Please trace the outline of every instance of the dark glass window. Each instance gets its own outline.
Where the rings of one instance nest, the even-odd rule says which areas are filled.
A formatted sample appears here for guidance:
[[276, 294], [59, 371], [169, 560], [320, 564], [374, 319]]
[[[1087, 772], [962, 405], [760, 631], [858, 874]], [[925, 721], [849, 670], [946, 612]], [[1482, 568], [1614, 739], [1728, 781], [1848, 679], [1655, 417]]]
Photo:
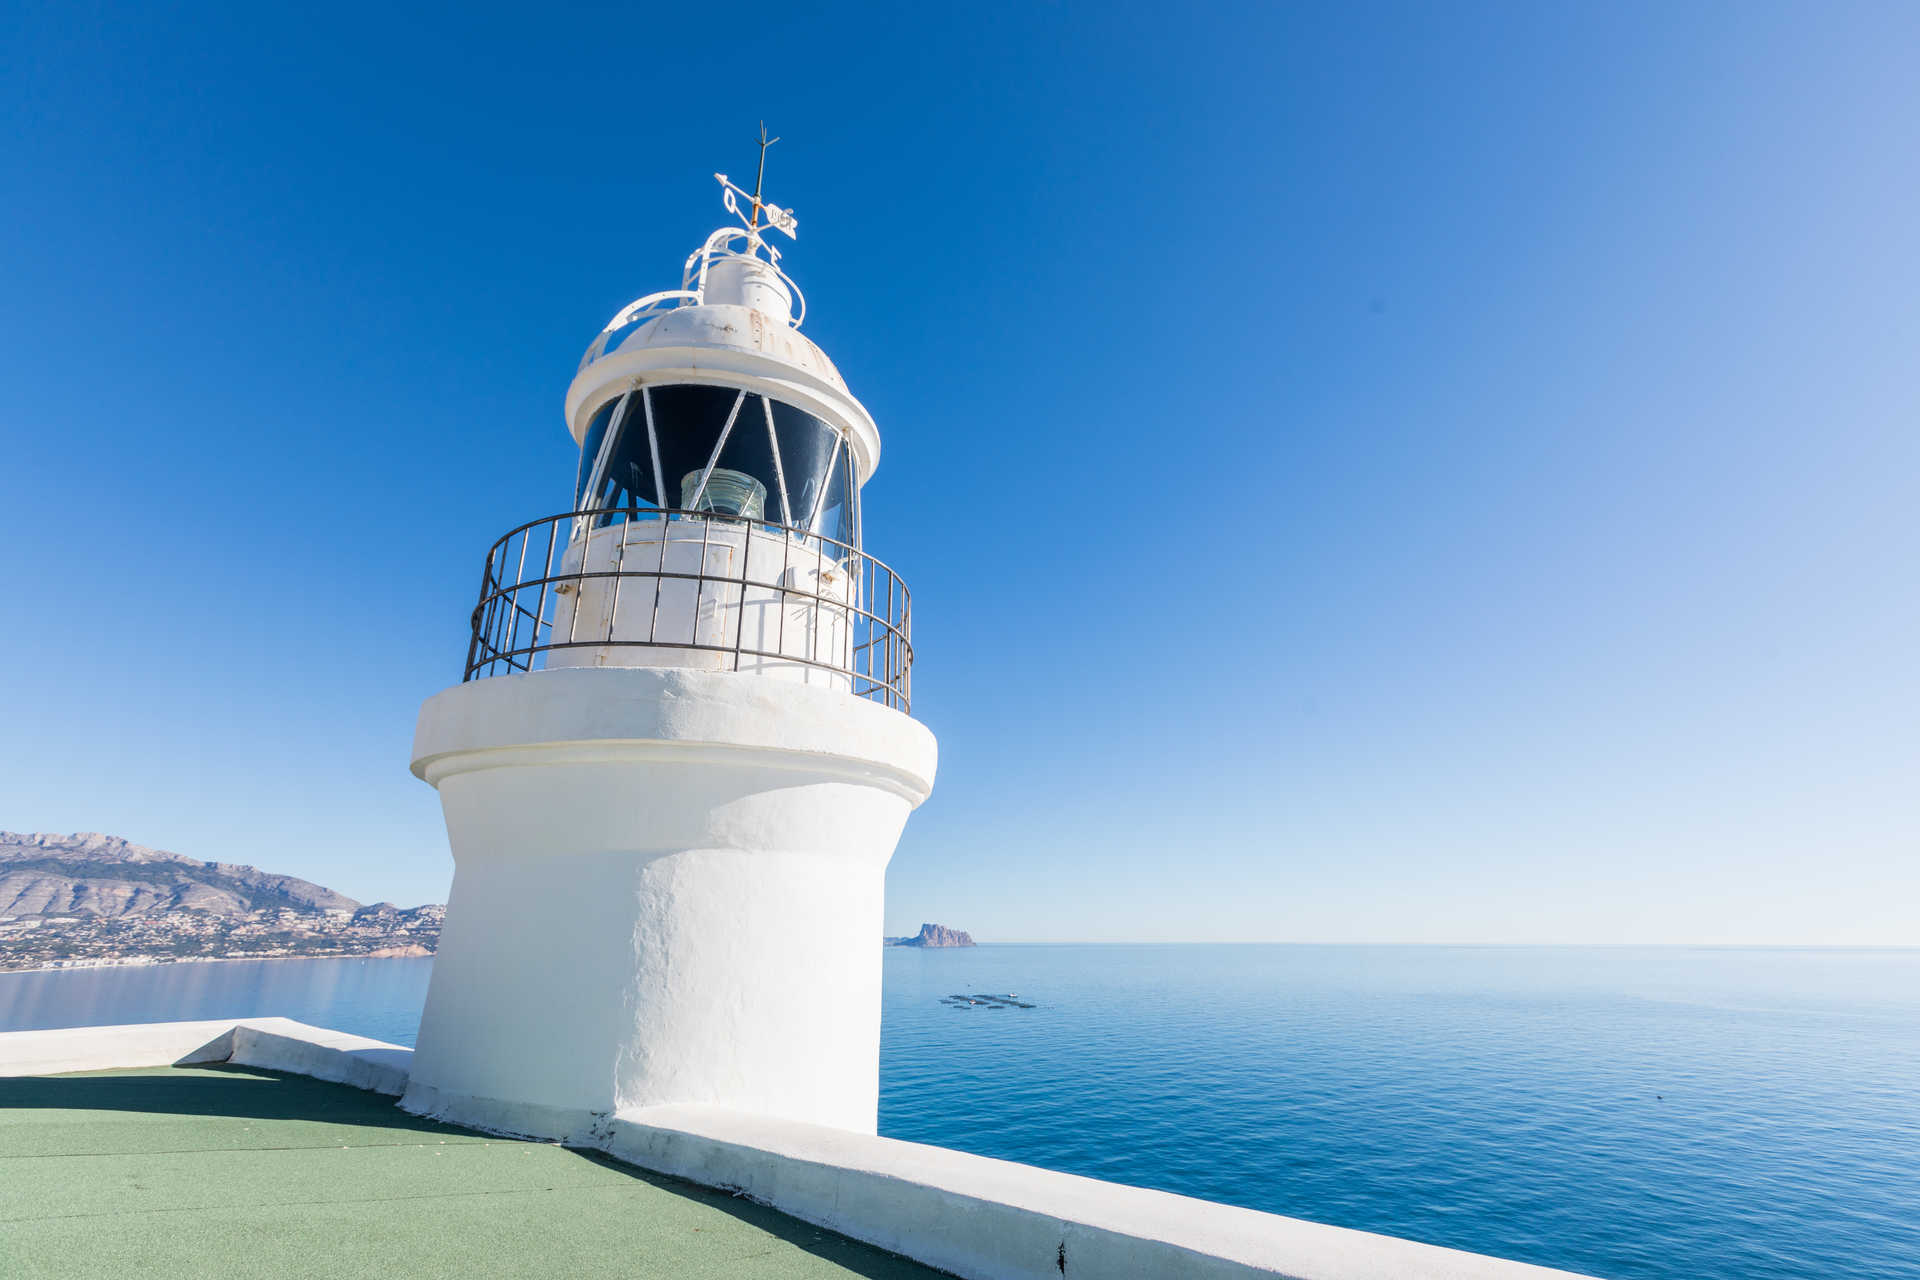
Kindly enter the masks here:
[[616, 396], [593, 415], [586, 432], [577, 473], [575, 499], [576, 509], [584, 507], [586, 494], [592, 471], [598, 459], [607, 428], [620, 403], [622, 397]]
[[[779, 471], [775, 466], [763, 397], [749, 393], [725, 440], [705, 492], [697, 503], [697, 509], [720, 511], [770, 523], [782, 523]], [[695, 473], [683, 484], [682, 505], [693, 503], [692, 487], [699, 482]]]
[[[675, 385], [650, 388], [654, 422], [667, 501], [663, 505], [679, 509], [695, 497], [694, 490], [713, 455], [714, 447], [742, 395], [736, 389], [693, 385]], [[749, 406], [742, 405], [741, 416], [745, 419]]]
[[[619, 421], [598, 486], [588, 499], [592, 508], [617, 508], [624, 512], [647, 510], [657, 506], [656, 488], [646, 423], [646, 410], [642, 392], [636, 390], [629, 399], [624, 414], [619, 415]], [[600, 516], [594, 522], [596, 527], [625, 522], [626, 514]]]
[[[851, 546], [858, 545], [858, 498], [851, 452], [826, 423], [792, 406], [731, 388], [686, 384], [651, 387], [632, 396], [623, 415], [606, 405], [590, 421], [580, 474], [581, 506], [616, 510], [595, 524], [622, 523], [630, 513], [661, 508], [718, 511], [819, 534]], [[594, 449], [611, 432], [606, 467], [592, 493], [583, 492], [591, 477]], [[655, 484], [654, 452], [648, 432], [649, 402], [661, 484]], [[715, 457], [715, 447], [730, 422], [732, 426]]]
[[774, 402], [772, 411], [791, 512], [787, 524], [794, 527], [806, 527], [815, 513], [834, 449], [835, 433], [822, 421], [790, 405]]

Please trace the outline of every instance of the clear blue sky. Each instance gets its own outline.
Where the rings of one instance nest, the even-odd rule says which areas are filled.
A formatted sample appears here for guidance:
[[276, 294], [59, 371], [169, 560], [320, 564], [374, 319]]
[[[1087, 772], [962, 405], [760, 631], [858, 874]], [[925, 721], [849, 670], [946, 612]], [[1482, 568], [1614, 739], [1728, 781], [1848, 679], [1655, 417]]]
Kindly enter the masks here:
[[441, 900], [452, 870], [434, 794], [405, 768], [418, 702], [457, 678], [481, 554], [499, 532], [564, 506], [574, 463], [560, 402], [582, 348], [620, 303], [677, 282], [680, 260], [720, 218], [710, 173], [749, 171], [758, 120], [777, 131], [768, 188], [802, 223], [786, 262], [810, 295], [809, 325], [882, 425], [886, 457], [866, 493], [868, 544], [915, 588], [916, 711], [942, 738], [939, 788], [910, 824], [888, 879], [891, 929], [939, 919], [987, 938], [1920, 943], [1920, 6], [1523, 4], [914, 6], [828, 11], [761, 5], [740, 21], [700, 6], [15, 6], [0, 15], [0, 542], [8, 583], [0, 610], [0, 828], [87, 830], [308, 876], [362, 899]]

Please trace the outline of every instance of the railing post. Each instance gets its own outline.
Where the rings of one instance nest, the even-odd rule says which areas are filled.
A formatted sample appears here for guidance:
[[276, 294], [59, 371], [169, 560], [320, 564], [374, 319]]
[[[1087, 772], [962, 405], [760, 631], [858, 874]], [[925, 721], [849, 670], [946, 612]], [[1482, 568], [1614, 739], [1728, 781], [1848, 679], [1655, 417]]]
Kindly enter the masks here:
[[606, 647], [611, 648], [615, 642], [614, 637], [617, 624], [618, 605], [621, 585], [624, 574], [624, 555], [627, 537], [631, 530], [632, 521], [613, 526], [620, 530], [615, 544], [611, 566], [614, 574], [608, 608]]
[[[560, 525], [558, 520], [547, 521], [549, 532], [548, 546], [541, 573], [540, 589], [535, 612], [533, 644], [535, 650], [529, 654], [528, 670], [532, 670], [532, 660], [535, 654], [546, 651], [541, 648], [539, 632], [544, 620], [545, 603], [551, 578], [554, 576], [554, 552], [558, 529]], [[551, 639], [551, 630], [549, 626], [549, 639]]]
[[479, 656], [484, 625], [483, 616], [489, 612], [491, 601], [491, 588], [494, 581], [492, 570], [496, 547], [489, 550], [483, 570], [482, 591], [471, 621], [472, 638], [469, 649], [467, 674], [463, 677], [463, 681], [470, 678], [479, 665]]
[[506, 651], [510, 671], [514, 664], [513, 654], [517, 648], [517, 638], [521, 607], [519, 603], [519, 596], [524, 578], [525, 561], [531, 534], [531, 528], [522, 531], [521, 536], [522, 545], [517, 567], [514, 585], [505, 594], [510, 616], [506, 642]]
[[650, 645], [657, 641], [658, 610], [664, 577], [669, 537], [674, 523], [663, 508], [661, 517], [660, 540], [660, 550], [657, 569], [653, 579], [653, 603], [646, 643]]
[[739, 672], [744, 635], [744, 626], [746, 615], [746, 590], [749, 567], [752, 557], [752, 541], [754, 534], [754, 527], [751, 521], [742, 522], [743, 546], [740, 569], [740, 591], [735, 605], [736, 619], [736, 636], [733, 651], [733, 671]]

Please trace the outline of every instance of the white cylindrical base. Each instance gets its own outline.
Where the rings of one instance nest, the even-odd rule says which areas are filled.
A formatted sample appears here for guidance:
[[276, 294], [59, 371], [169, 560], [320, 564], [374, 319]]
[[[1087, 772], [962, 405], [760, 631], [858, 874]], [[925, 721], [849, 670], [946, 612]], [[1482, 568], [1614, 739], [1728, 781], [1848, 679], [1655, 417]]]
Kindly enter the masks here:
[[556, 670], [481, 680], [442, 692], [422, 708], [413, 769], [440, 789], [457, 871], [404, 1107], [483, 1127], [549, 1138], [584, 1137], [616, 1109], [696, 1102], [872, 1133], [876, 1125], [883, 874], [908, 813], [931, 789], [933, 736], [908, 717], [846, 694], [729, 672], [613, 668]]

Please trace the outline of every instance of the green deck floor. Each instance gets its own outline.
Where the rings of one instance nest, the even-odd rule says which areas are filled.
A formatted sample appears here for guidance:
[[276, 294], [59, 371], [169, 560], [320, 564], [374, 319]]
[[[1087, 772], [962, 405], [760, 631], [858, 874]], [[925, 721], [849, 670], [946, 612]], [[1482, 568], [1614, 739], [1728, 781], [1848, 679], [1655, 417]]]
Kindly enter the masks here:
[[658, 1277], [931, 1277], [931, 1270], [750, 1203], [554, 1145], [500, 1140], [407, 1116], [389, 1098], [301, 1077], [248, 1069], [211, 1066], [0, 1079], [0, 1276]]

